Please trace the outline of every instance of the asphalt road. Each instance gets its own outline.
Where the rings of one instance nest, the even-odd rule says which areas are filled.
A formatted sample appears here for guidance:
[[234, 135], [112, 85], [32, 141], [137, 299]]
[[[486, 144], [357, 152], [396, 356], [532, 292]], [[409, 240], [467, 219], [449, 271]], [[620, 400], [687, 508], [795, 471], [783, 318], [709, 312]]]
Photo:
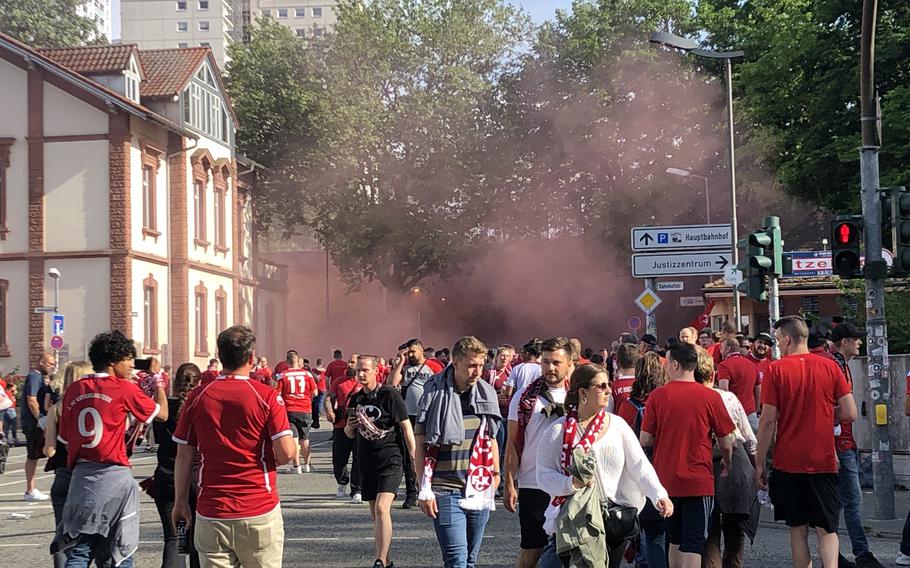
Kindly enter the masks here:
[[[356, 568], [372, 566], [374, 555], [368, 505], [338, 500], [334, 497], [336, 486], [331, 472], [329, 432], [322, 430], [313, 432], [314, 452], [314, 470], [311, 474], [279, 476], [286, 535], [284, 567]], [[24, 448], [16, 448], [11, 451], [6, 474], [0, 477], [0, 568], [51, 566], [47, 547], [52, 537], [53, 515], [50, 502], [30, 503], [22, 501]], [[398, 500], [392, 513], [395, 530], [392, 552], [396, 568], [428, 568], [443, 566], [431, 522], [418, 510], [402, 511]], [[498, 506], [488, 525], [480, 559], [481, 567], [512, 567], [518, 551], [518, 522], [515, 516]], [[787, 533], [782, 526], [763, 521], [756, 541], [746, 554], [746, 565], [772, 567], [790, 566]], [[160, 566], [162, 532], [154, 503], [143, 494], [141, 509], [141, 543], [136, 559], [137, 568], [150, 568]], [[894, 533], [884, 533], [884, 537], [870, 539], [873, 551], [885, 565], [893, 565], [899, 544]], [[135, 476], [139, 481], [152, 474], [157, 460], [153, 453], [137, 453], [133, 460]], [[39, 470], [38, 488], [48, 493], [53, 476]], [[849, 538], [841, 537], [842, 550], [849, 553]]]

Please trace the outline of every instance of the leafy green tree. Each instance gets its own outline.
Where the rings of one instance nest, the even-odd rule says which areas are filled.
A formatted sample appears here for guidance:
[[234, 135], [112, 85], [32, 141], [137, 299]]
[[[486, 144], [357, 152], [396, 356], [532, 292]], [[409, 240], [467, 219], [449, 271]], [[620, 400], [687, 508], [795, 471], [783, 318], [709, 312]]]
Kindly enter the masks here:
[[93, 21], [76, 13], [76, 7], [83, 3], [78, 0], [3, 0], [0, 4], [0, 31], [31, 46], [38, 47], [68, 47], [103, 41], [103, 38], [96, 38], [97, 29]]
[[428, 278], [445, 274], [462, 259], [473, 243], [485, 237], [483, 222], [489, 204], [487, 164], [494, 125], [491, 114], [497, 78], [509, 69], [515, 54], [530, 27], [524, 14], [498, 0], [379, 0], [367, 3], [343, 0], [336, 7], [338, 22], [326, 50], [322, 75], [324, 89], [314, 123], [317, 143], [298, 173], [311, 227], [351, 285], [376, 278], [390, 291], [404, 291]]
[[[836, 211], [859, 211], [859, 181], [858, 148], [860, 144], [859, 98], [859, 43], [862, 3], [848, 0], [759, 0], [742, 3], [729, 0], [704, 0], [698, 3], [698, 19], [709, 32], [705, 42], [712, 47], [743, 49], [747, 60], [735, 66], [737, 99], [752, 136], [744, 142], [761, 146], [783, 187], [793, 195]], [[910, 183], [910, 88], [906, 87], [910, 69], [910, 32], [905, 22], [910, 21], [910, 5], [906, 2], [882, 2], [879, 7], [876, 59], [876, 76], [883, 112], [882, 185]]]
[[294, 173], [313, 141], [312, 117], [317, 107], [322, 88], [316, 68], [322, 44], [307, 45], [285, 26], [268, 17], [257, 21], [251, 32], [250, 42], [229, 45], [231, 60], [227, 67], [226, 82], [239, 123], [236, 139], [238, 152], [268, 168], [257, 187], [257, 221], [262, 228], [272, 224], [287, 234], [295, 230], [301, 207], [300, 186]]

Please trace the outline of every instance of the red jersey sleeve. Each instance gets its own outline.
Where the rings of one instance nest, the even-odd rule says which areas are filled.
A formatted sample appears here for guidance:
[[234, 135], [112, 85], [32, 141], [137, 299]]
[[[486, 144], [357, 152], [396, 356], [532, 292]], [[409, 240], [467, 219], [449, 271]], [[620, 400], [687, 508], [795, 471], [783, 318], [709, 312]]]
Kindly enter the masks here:
[[761, 384], [762, 385], [761, 394], [762, 404], [766, 404], [777, 408], [779, 405], [778, 383], [776, 375], [776, 366], [769, 366], [769, 367]]
[[188, 396], [182, 407], [177, 426], [172, 436], [174, 442], [196, 447], [196, 438], [195, 433], [192, 427], [196, 408], [196, 391], [192, 390]]
[[712, 395], [711, 406], [711, 426], [714, 433], [719, 438], [727, 436], [735, 430], [735, 426], [721, 397], [718, 393], [711, 391], [707, 391]]
[[852, 394], [852, 389], [850, 385], [847, 381], [846, 376], [838, 367], [834, 373], [835, 377], [835, 401], [849, 394]]
[[716, 381], [725, 380], [731, 380], [731, 373], [728, 365], [724, 365], [722, 362], [717, 368], [716, 375]]
[[426, 366], [431, 369], [434, 374], [440, 373], [443, 369], [442, 365], [437, 361], [429, 358], [426, 362]]
[[159, 405], [152, 399], [148, 396], [134, 383], [124, 382], [124, 403], [128, 411], [139, 420], [147, 424], [151, 422], [160, 410]]
[[271, 391], [267, 401], [269, 408], [269, 413], [267, 421], [268, 434], [272, 440], [279, 438], [286, 435], [292, 435], [286, 409], [282, 398], [275, 391]]

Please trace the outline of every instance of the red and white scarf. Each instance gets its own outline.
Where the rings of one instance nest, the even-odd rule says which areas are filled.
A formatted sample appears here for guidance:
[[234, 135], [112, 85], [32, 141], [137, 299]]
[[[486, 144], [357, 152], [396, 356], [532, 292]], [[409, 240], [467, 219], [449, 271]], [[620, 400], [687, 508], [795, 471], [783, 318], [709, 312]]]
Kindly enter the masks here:
[[[473, 439], [464, 498], [459, 501], [459, 506], [466, 510], [495, 510], [495, 492], [494, 477], [495, 473], [492, 448], [493, 438], [491, 434], [490, 419], [484, 416]], [[427, 447], [420, 490], [418, 500], [431, 500], [436, 499], [432, 490], [432, 481], [439, 451], [439, 445]]]
[[[568, 476], [573, 457], [573, 452], [576, 447], [581, 447], [585, 454], [589, 452], [606, 419], [606, 409], [601, 409], [590, 422], [580, 440], [576, 444], [575, 439], [579, 428], [577, 407], [571, 407], [565, 419], [563, 434], [563, 442], [560, 454], [560, 462], [564, 473]], [[549, 534], [555, 533], [555, 523], [561, 506], [567, 500], [567, 496], [558, 496], [553, 498], [545, 513], [544, 529]]]

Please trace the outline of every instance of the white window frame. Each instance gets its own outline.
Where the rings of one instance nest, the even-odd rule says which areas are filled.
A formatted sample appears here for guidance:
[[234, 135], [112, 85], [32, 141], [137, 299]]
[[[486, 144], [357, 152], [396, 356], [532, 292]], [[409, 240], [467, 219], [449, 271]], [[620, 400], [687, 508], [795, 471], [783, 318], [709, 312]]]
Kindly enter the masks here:
[[313, 17], [315, 18], [319, 18], [323, 17], [323, 8], [321, 7], [313, 7], [311, 12]]
[[306, 16], [306, 8], [295, 8], [295, 18], [305, 18]]
[[211, 28], [210, 23], [208, 20], [200, 20], [198, 23], [198, 31], [204, 32], [208, 32]]
[[188, 22], [186, 21], [177, 21], [176, 24], [176, 28], [178, 33], [187, 33], [188, 31]]
[[[209, 9], [209, 0], [197, 0], [197, 7], [199, 11], [208, 11]], [[203, 8], [203, 4], [204, 2], [204, 6]]]
[[304, 28], [296, 28], [296, 35], [299, 37], [306, 37], [306, 31], [308, 31]]
[[180, 12], [185, 12], [187, 9], [187, 1], [189, 0], [176, 0], [175, 5], [175, 11]]
[[[288, 8], [277, 8], [278, 18], [279, 19], [287, 19], [288, 15]], [[284, 13], [284, 15], [282, 15], [282, 10]]]

